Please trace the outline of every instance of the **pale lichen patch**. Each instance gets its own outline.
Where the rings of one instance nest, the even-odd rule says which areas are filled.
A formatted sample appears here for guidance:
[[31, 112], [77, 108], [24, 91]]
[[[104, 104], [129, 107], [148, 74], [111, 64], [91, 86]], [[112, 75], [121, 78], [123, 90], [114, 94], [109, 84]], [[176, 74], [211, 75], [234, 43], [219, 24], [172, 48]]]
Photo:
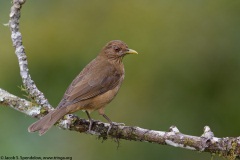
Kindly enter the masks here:
[[38, 107], [33, 107], [29, 108], [26, 112], [26, 114], [31, 116], [34, 117], [40, 114], [40, 109], [42, 108]]
[[176, 147], [183, 148], [191, 150], [197, 150], [193, 147], [189, 146], [184, 146], [186, 145], [176, 143], [170, 140], [165, 140], [166, 144]]

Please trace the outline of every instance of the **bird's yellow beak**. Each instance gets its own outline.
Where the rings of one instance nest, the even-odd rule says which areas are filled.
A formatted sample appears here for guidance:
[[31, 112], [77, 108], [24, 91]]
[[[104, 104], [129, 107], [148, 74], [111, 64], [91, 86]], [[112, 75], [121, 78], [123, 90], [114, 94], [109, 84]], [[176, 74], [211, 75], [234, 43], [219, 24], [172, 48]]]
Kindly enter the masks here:
[[132, 49], [128, 49], [128, 51], [124, 53], [129, 54], [138, 54], [138, 52]]

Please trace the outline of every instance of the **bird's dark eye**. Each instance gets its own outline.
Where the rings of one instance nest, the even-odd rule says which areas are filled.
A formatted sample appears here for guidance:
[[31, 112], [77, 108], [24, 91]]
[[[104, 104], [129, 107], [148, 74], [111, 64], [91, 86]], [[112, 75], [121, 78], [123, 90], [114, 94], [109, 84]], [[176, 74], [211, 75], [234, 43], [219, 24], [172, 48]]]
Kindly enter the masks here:
[[113, 47], [116, 52], [118, 52], [122, 49], [120, 47], [116, 46]]

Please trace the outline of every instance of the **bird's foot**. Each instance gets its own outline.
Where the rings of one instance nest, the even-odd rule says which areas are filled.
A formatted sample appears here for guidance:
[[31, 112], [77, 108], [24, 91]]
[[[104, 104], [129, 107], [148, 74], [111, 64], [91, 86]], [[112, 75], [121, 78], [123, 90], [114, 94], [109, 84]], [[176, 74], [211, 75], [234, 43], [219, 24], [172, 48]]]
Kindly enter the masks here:
[[89, 122], [89, 127], [87, 131], [87, 133], [92, 134], [92, 135], [96, 134], [96, 132], [92, 130], [93, 121], [91, 119]]
[[108, 136], [109, 134], [109, 133], [112, 127], [115, 126], [126, 126], [124, 125], [126, 124], [122, 123], [111, 122], [108, 129], [107, 134]]
[[93, 121], [91, 120], [89, 120], [89, 125], [88, 132], [91, 132]]

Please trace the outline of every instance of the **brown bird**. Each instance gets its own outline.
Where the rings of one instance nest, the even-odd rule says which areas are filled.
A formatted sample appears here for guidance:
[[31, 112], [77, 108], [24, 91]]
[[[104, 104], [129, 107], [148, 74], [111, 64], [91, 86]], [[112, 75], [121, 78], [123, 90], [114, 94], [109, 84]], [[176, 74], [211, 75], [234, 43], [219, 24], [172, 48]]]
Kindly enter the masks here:
[[28, 131], [31, 132], [39, 131], [39, 135], [43, 134], [49, 129], [60, 119], [65, 115], [81, 110], [85, 111], [89, 119], [90, 124], [89, 127], [90, 132], [92, 125], [92, 120], [89, 114], [93, 111], [98, 110], [99, 114], [103, 116], [110, 124], [109, 131], [113, 123], [104, 113], [104, 108], [107, 104], [111, 102], [118, 92], [124, 78], [124, 66], [122, 62], [123, 57], [128, 54], [138, 54], [135, 50], [129, 49], [127, 45], [123, 42], [119, 40], [113, 40], [108, 43], [101, 51], [96, 58], [89, 63], [72, 82], [66, 91], [62, 99], [58, 105], [55, 110], [51, 111], [45, 116], [36, 122], [29, 126]]

